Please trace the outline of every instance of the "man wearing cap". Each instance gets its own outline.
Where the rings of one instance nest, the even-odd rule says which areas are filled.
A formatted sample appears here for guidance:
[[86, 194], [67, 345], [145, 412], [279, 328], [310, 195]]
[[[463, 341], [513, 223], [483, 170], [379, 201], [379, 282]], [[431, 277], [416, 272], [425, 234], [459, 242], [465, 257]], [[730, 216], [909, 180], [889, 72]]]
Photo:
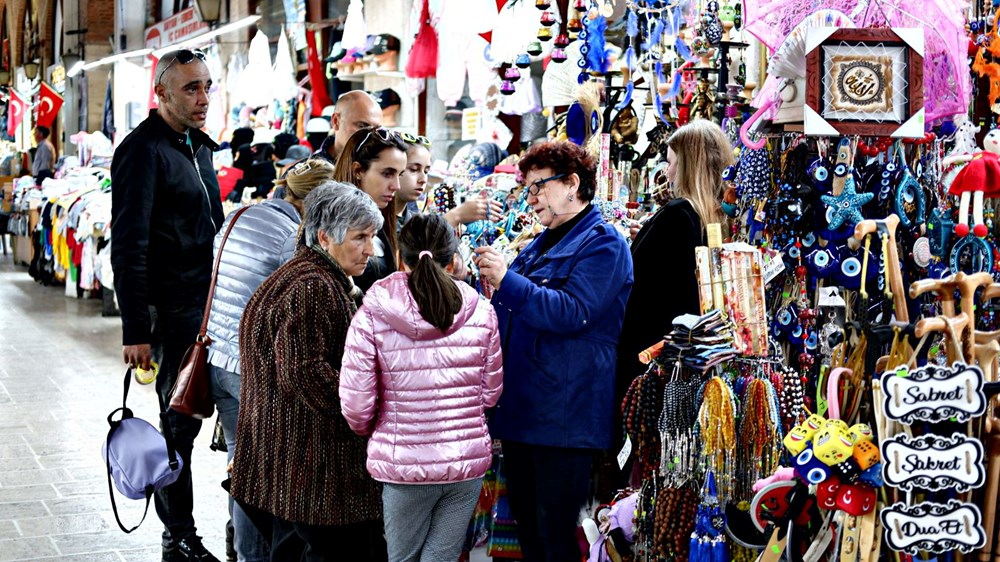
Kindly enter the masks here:
[[[150, 368], [151, 361], [159, 364], [155, 391], [168, 403], [183, 355], [196, 338], [207, 298], [213, 263], [213, 240], [224, 219], [211, 153], [220, 147], [200, 129], [205, 125], [212, 81], [203, 52], [184, 49], [169, 52], [159, 59], [155, 72], [154, 88], [160, 104], [116, 149], [112, 163], [112, 262], [115, 288], [122, 317], [124, 362], [133, 367]], [[178, 481], [155, 492], [155, 509], [164, 526], [162, 547], [162, 561], [217, 561], [195, 533], [191, 471], [191, 452], [202, 421], [169, 411], [166, 418], [175, 448], [184, 463]]]
[[358, 90], [345, 93], [338, 98], [332, 118], [330, 135], [314, 155], [335, 163], [348, 139], [357, 131], [361, 129], [381, 126], [382, 120], [382, 111], [379, 105], [368, 93]]

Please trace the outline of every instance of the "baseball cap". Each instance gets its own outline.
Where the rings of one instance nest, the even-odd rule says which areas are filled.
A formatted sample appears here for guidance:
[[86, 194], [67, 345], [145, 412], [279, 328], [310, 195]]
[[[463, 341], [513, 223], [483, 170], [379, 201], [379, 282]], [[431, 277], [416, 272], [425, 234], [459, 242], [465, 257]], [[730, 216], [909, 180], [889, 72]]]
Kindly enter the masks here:
[[285, 158], [278, 161], [277, 165], [282, 166], [286, 166], [302, 159], [309, 157], [311, 153], [308, 148], [302, 145], [293, 145], [287, 149]]

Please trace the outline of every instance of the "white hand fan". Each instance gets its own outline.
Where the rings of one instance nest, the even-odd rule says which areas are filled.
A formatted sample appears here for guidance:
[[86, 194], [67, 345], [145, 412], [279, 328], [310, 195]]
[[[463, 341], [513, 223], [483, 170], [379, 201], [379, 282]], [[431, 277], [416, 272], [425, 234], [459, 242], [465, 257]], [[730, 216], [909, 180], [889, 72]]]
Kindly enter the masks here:
[[806, 76], [806, 35], [809, 28], [826, 27], [854, 28], [856, 24], [845, 14], [836, 10], [822, 9], [808, 16], [796, 25], [771, 57], [767, 70], [768, 74], [787, 79], [792, 79]]
[[582, 56], [580, 51], [581, 41], [574, 41], [564, 49], [567, 59], [561, 63], [557, 63], [550, 61], [543, 75], [542, 84], [542, 102], [544, 107], [567, 106], [577, 101], [577, 95], [579, 84], [577, 80], [580, 73], [580, 69], [577, 64]]

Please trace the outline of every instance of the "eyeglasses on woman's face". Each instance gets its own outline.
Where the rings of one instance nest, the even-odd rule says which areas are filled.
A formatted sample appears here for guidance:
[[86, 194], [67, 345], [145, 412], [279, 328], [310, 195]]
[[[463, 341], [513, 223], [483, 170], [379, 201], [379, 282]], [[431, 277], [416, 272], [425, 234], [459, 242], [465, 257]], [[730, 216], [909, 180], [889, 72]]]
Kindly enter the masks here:
[[525, 186], [529, 195], [538, 197], [541, 190], [547, 182], [564, 178], [567, 174], [561, 173], [545, 178], [537, 180], [534, 182]]
[[160, 84], [163, 76], [168, 69], [175, 63], [183, 65], [189, 64], [195, 60], [206, 61], [206, 54], [200, 50], [182, 49], [174, 52], [173, 58], [165, 65], [158, 65], [157, 69], [156, 84]]

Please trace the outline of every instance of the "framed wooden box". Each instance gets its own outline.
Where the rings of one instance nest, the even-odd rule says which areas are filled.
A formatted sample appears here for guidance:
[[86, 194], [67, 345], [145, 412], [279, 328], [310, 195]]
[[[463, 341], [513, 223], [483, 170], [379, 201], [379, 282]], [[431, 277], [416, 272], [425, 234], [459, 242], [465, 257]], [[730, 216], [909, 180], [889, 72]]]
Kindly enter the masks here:
[[806, 134], [834, 136], [848, 135], [904, 137], [915, 138], [924, 136], [923, 75], [924, 37], [922, 28], [863, 28], [859, 29], [811, 28], [806, 38], [807, 66], [806, 95], [804, 111], [804, 129]]

